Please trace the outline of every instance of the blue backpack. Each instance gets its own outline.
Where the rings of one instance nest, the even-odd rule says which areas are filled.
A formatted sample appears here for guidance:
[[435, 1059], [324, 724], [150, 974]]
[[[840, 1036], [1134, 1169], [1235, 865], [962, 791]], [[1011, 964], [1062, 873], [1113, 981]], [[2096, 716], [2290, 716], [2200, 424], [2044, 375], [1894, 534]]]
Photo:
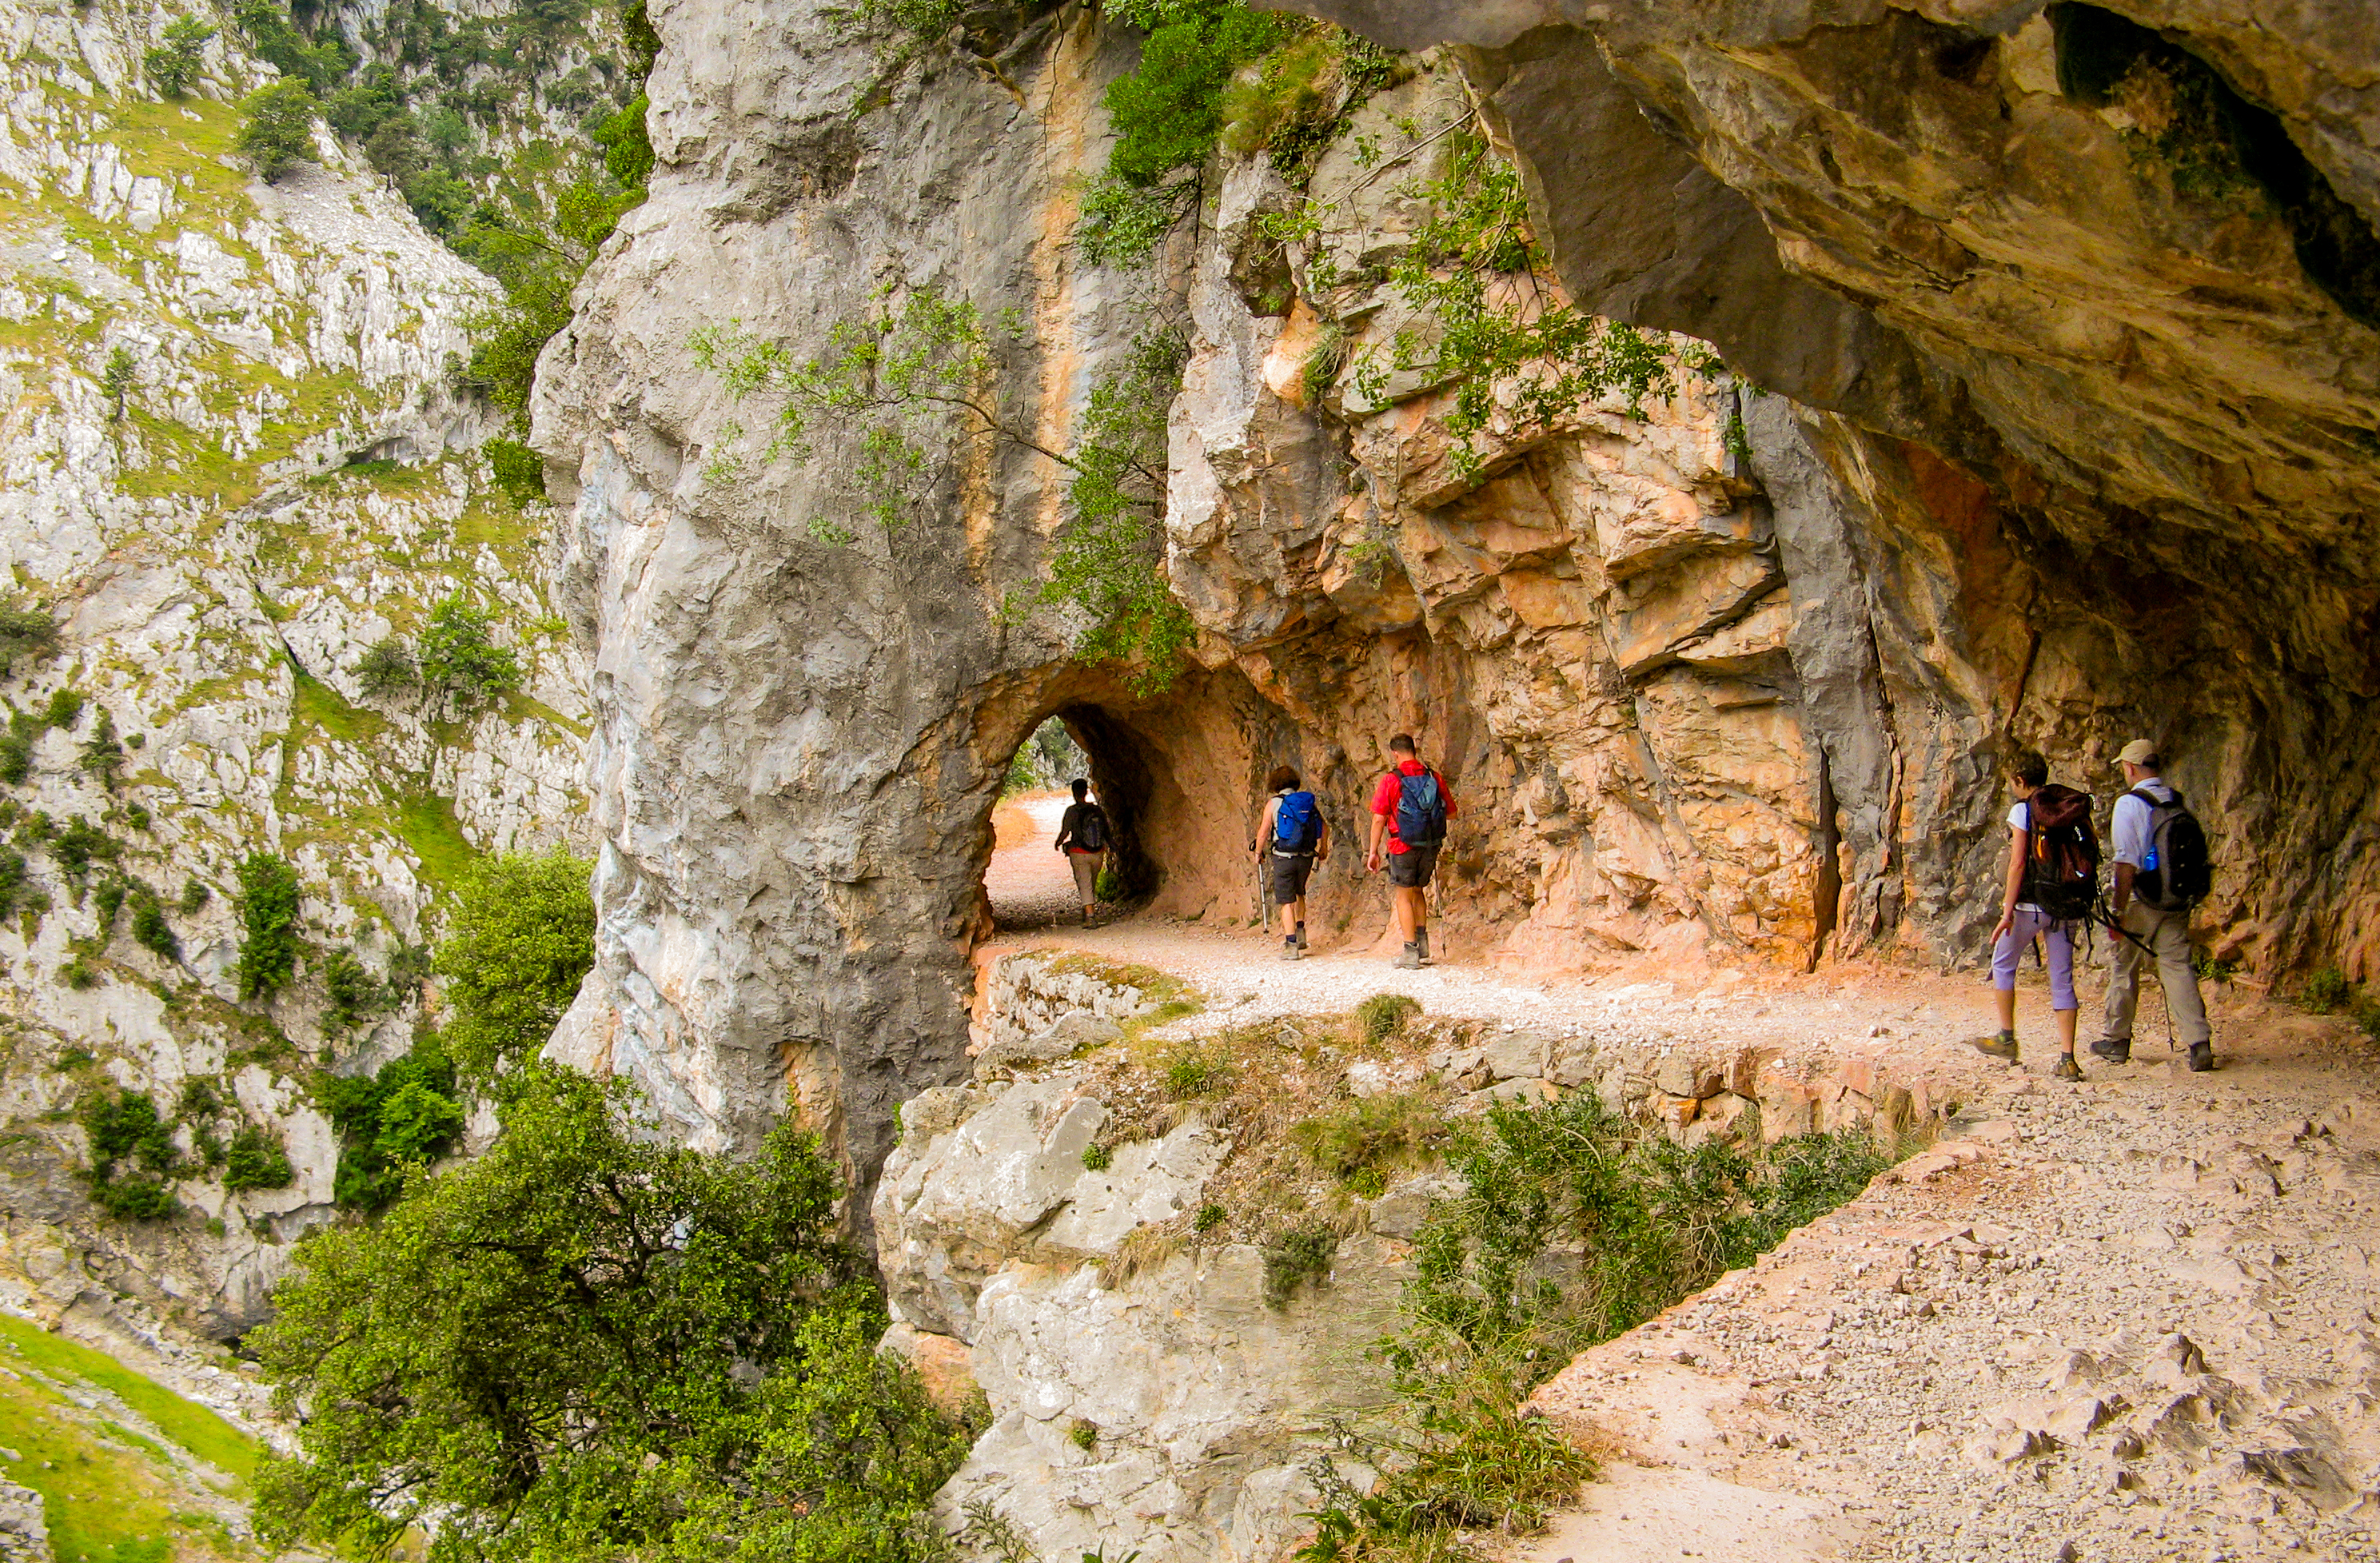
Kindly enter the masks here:
[[1422, 775], [1401, 775], [1400, 794], [1395, 822], [1397, 838], [1411, 848], [1440, 844], [1446, 833], [1447, 817], [1443, 792], [1434, 771], [1426, 770]]
[[1310, 791], [1293, 791], [1281, 795], [1275, 816], [1273, 843], [1277, 852], [1293, 855], [1301, 855], [1315, 850], [1318, 830], [1318, 811], [1316, 798]]

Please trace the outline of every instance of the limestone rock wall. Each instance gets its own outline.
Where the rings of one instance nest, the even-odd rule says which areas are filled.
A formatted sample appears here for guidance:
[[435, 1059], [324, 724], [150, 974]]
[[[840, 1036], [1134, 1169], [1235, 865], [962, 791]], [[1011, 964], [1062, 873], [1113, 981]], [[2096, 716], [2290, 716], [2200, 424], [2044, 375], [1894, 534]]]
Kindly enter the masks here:
[[[2356, 418], [2372, 342], [2351, 275], [2305, 263], [2266, 183], [2212, 207], [2143, 107], [2070, 99], [2042, 14], [1925, 15], [1876, 4], [1819, 27], [1783, 12], [1621, 6], [1592, 36], [1524, 11], [1334, 12], [1398, 43], [1460, 42], [1352, 116], [1312, 171], [1318, 230], [1284, 245], [1261, 222], [1297, 199], [1262, 160], [1218, 159], [1203, 207], [1148, 274], [1092, 268], [1071, 242], [1080, 180], [1105, 154], [1099, 93], [1135, 45], [1077, 6], [1015, 15], [967, 43], [892, 54], [818, 10], [757, 22], [732, 6], [662, 8], [654, 194], [606, 249], [542, 375], [537, 438], [570, 510], [566, 596], [593, 660], [600, 967], [556, 1045], [563, 1057], [635, 1074], [690, 1137], [740, 1144], [783, 1109], [809, 1113], [868, 1178], [905, 1091], [953, 1078], [991, 804], [1010, 753], [1047, 716], [1064, 719], [1120, 818], [1131, 885], [1159, 913], [1236, 922], [1255, 910], [1244, 842], [1264, 769], [1298, 763], [1352, 849], [1391, 732], [1415, 731], [1465, 804], [1435, 917], [1452, 951], [1560, 970], [1636, 951], [1973, 962], [1991, 917], [2008, 756], [2029, 744], [2110, 804], [2116, 747], [2150, 734], [2217, 836], [2220, 873], [2202, 929], [2211, 951], [2275, 976], [2322, 962], [2369, 963], [2370, 790], [2365, 776], [2368, 459]], [[1184, 321], [1192, 355], [1171, 419], [1166, 568], [1199, 630], [1194, 667], [1161, 693], [1066, 656], [1073, 624], [1003, 615], [1066, 518], [1059, 467], [1005, 443], [939, 445], [899, 527], [864, 522], [837, 439], [735, 472], [754, 417], [695, 356], [697, 333], [727, 322], [802, 359], [869, 309], [929, 289], [1023, 323], [990, 376], [1047, 446], [1062, 450], [1100, 371], [1152, 316]], [[1476, 473], [1452, 460], [1448, 387], [1405, 369], [1373, 385], [1346, 366], [1414, 323], [1379, 276], [1421, 218], [1408, 181], [1366, 167], [1470, 114], [1516, 161], [1563, 284], [1585, 307], [1715, 343], [1727, 368], [1674, 336], [1671, 391], [1485, 430]], [[2353, 114], [2352, 26], [2276, 112], [2351, 197]], [[1350, 849], [1317, 877], [1325, 937], [1363, 945], [1383, 936], [1386, 908]], [[2160, 54], [2161, 80], [2186, 97], [2205, 84]]]
[[[321, 165], [262, 187], [235, 153], [237, 95], [273, 77], [227, 34], [207, 46], [205, 75], [180, 103], [156, 97], [137, 63], [176, 15], [99, 3], [75, 10], [0, 6], [0, 380], [1, 546], [15, 606], [41, 606], [60, 623], [54, 649], [15, 659], [0, 697], [30, 733], [23, 777], [0, 788], [9, 845], [25, 870], [0, 933], [0, 1110], [11, 1133], [0, 1167], [7, 1274], [47, 1313], [136, 1298], [170, 1324], [227, 1337], [260, 1321], [296, 1236], [332, 1215], [337, 1138], [311, 1092], [322, 1071], [367, 1069], [407, 1048], [423, 1012], [418, 994], [354, 1028], [325, 1026], [322, 961], [343, 946], [378, 975], [434, 936], [433, 903], [471, 853], [582, 841], [583, 663], [545, 598], [548, 515], [522, 514], [491, 489], [474, 446], [491, 429], [453, 370], [468, 347], [463, 322], [493, 291], [324, 138]], [[226, 1102], [214, 1132], [254, 1123], [283, 1143], [296, 1176], [287, 1188], [229, 1193], [179, 1121], [176, 1216], [119, 1222], [94, 1210], [80, 1178], [90, 1155], [76, 1109], [95, 1091], [140, 1090], [171, 1120], [193, 1080]], [[363, 691], [354, 664], [379, 639], [417, 635], [433, 604], [457, 590], [484, 609], [527, 675], [521, 694], [476, 715]], [[298, 867], [304, 955], [297, 984], [269, 1006], [238, 1001], [238, 864], [255, 851], [277, 853]], [[101, 885], [119, 871], [157, 892], [180, 950], [168, 957], [135, 942], [128, 904], [103, 927]], [[84, 764], [104, 717], [125, 750], [115, 785]], [[79, 870], [55, 834], [79, 820], [104, 843]], [[120, 418], [102, 377], [118, 349], [134, 366]], [[82, 704], [63, 725], [34, 720], [62, 696]]]
[[[1269, 1193], [1301, 1222], [1327, 1220], [1341, 1233], [1328, 1274], [1279, 1298], [1269, 1293], [1265, 1235], [1240, 1208], [1249, 1192], [1232, 1173], [1264, 1149], [1260, 1136], [1224, 1108], [1193, 1109], [1159, 1133], [1145, 1114], [1154, 1059], [1221, 1021], [1157, 1022], [1158, 988], [1044, 951], [1001, 956], [986, 974], [982, 1040], [966, 1083], [929, 1089], [902, 1105], [899, 1137], [874, 1193], [874, 1231], [895, 1324], [886, 1345], [911, 1357], [953, 1404], [980, 1389], [992, 1421], [938, 1502], [953, 1530], [986, 1509], [1015, 1526], [1044, 1557], [1138, 1551], [1148, 1563], [1277, 1558], [1305, 1533], [1317, 1494], [1305, 1469], [1329, 1443], [1330, 1419], [1378, 1405], [1387, 1387], [1364, 1348], [1391, 1328], [1423, 1222], [1463, 1185], [1440, 1168], [1403, 1172], [1370, 1200], [1300, 1177]], [[1934, 1126], [1982, 1090], [1992, 1069], [1978, 1059], [1948, 1065], [1891, 1041], [1831, 1047], [1745, 1045], [1622, 1020], [1608, 1025], [1454, 1023], [1352, 1061], [1336, 1049], [1280, 1055], [1285, 1072], [1317, 1067], [1330, 1099], [1415, 1089], [1436, 1092], [1450, 1118], [1473, 1117], [1498, 1101], [1592, 1091], [1612, 1111], [1658, 1124], [1680, 1144], [1769, 1141], [1823, 1131]], [[1910, 1161], [1901, 1175], [1916, 1179], [1973, 1159], [1979, 1147], [1951, 1139]]]
[[1852, 590], [1865, 600], [1884, 719], [1864, 756], [1825, 742], [1835, 794], [1881, 804], [1912, 944], [1951, 954], [1974, 930], [1949, 899], [1986, 867], [1991, 763], [2012, 741], [2035, 744], [2104, 792], [2107, 753], [2126, 734], [2148, 734], [2171, 749], [2174, 780], [2214, 823], [2223, 866], [2205, 923], [2216, 948], [2271, 971], [2334, 962], [2372, 970], [2371, 751], [2355, 736], [2371, 726], [2374, 509], [2380, 467], [2369, 402], [2380, 359], [2380, 105], [2371, 85], [2380, 43], [2368, 6], [2327, 3], [2289, 11], [2128, 0], [2107, 6], [1973, 4], [1514, 6], [1357, 1], [1307, 6], [1401, 47], [1455, 42], [1486, 115], [1523, 166], [1540, 228], [1574, 297], [1596, 310], [1706, 338], [1752, 382], [1817, 412], [1800, 420], [1852, 516]]

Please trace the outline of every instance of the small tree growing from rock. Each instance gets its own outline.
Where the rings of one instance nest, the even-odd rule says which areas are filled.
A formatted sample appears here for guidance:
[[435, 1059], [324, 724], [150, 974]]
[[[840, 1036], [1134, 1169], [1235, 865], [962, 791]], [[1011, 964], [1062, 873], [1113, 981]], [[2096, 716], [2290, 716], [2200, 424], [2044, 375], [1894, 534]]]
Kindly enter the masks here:
[[143, 56], [144, 70], [157, 89], [169, 98], [182, 98], [201, 71], [203, 46], [216, 35], [216, 29], [190, 16], [169, 23], [162, 43], [148, 50]]
[[109, 422], [120, 422], [126, 415], [128, 395], [137, 383], [137, 361], [128, 347], [120, 345], [113, 350], [102, 375], [102, 389], [113, 403]]
[[492, 613], [471, 605], [458, 592], [435, 604], [419, 644], [418, 667], [424, 686], [452, 698], [466, 714], [521, 686], [522, 675], [515, 652], [494, 644], [489, 631]]
[[239, 151], [252, 162], [260, 177], [273, 183], [300, 164], [315, 161], [317, 153], [312, 128], [321, 106], [303, 80], [285, 79], [249, 95], [243, 103], [248, 117], [238, 140]]

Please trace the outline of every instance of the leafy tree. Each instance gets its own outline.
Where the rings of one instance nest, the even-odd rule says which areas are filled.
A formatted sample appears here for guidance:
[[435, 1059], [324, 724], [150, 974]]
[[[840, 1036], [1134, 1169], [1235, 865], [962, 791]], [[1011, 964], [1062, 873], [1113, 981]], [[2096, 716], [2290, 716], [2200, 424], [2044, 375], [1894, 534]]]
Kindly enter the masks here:
[[298, 947], [297, 926], [299, 894], [296, 868], [285, 859], [261, 851], [249, 853], [240, 866], [240, 911], [244, 931], [237, 965], [242, 1000], [268, 1001], [294, 978]]
[[248, 116], [238, 139], [239, 151], [250, 160], [260, 176], [271, 183], [302, 164], [314, 161], [317, 154], [311, 129], [320, 107], [303, 79], [285, 78], [248, 96], [243, 104]]
[[379, 1209], [401, 1193], [407, 1172], [443, 1155], [464, 1126], [464, 1113], [456, 1102], [453, 1066], [434, 1037], [419, 1042], [406, 1055], [383, 1064], [375, 1075], [334, 1077], [322, 1086], [323, 1107], [343, 1139], [334, 1181], [334, 1197], [340, 1206], [366, 1210]]
[[[313, 92], [324, 91], [349, 73], [355, 61], [336, 30], [320, 42], [311, 41], [296, 28], [287, 10], [274, 0], [238, 0], [234, 11], [235, 19], [247, 35], [256, 55], [273, 65], [287, 78], [298, 80]], [[310, 139], [306, 156], [310, 157]]]
[[372, 646], [358, 660], [354, 669], [361, 693], [367, 699], [381, 699], [416, 687], [419, 681], [419, 670], [412, 654], [402, 640], [389, 636]]
[[137, 361], [128, 347], [119, 345], [112, 351], [102, 377], [102, 391], [113, 402], [110, 422], [121, 421], [126, 413], [128, 397], [137, 382]]
[[178, 961], [182, 953], [180, 943], [153, 889], [145, 884], [136, 884], [134, 888], [134, 909], [132, 933], [134, 941], [164, 960]]
[[647, 183], [657, 160], [646, 123], [650, 103], [647, 94], [641, 91], [616, 115], [594, 130], [592, 139], [603, 150], [605, 168], [624, 189], [641, 189]]
[[117, 784], [126, 757], [125, 748], [116, 734], [111, 713], [103, 709], [90, 738], [79, 748], [79, 765], [83, 770], [98, 778], [105, 788], [112, 792]]
[[590, 865], [558, 848], [545, 855], [510, 854], [479, 860], [464, 877], [434, 965], [452, 1017], [444, 1028], [445, 1046], [467, 1072], [485, 1077], [536, 1052], [547, 1040], [593, 963], [594, 912], [589, 884]]
[[[974, 304], [923, 288], [861, 319], [832, 326], [826, 355], [808, 361], [739, 331], [705, 328], [692, 339], [698, 363], [721, 374], [735, 397], [763, 394], [778, 400], [777, 428], [761, 456], [811, 456], [822, 430], [852, 435], [857, 453], [846, 479], [856, 508], [890, 534], [906, 525], [920, 504], [916, 481], [954, 424], [959, 435], [1033, 452], [1066, 469], [1071, 522], [1053, 551], [1047, 581], [1010, 600], [1012, 618], [1038, 604], [1076, 606], [1088, 624], [1074, 649], [1084, 660], [1134, 660], [1136, 681], [1148, 689], [1170, 684], [1193, 629], [1162, 574], [1166, 411], [1178, 387], [1185, 350], [1180, 339], [1163, 332], [1147, 333], [1095, 387], [1075, 443], [1064, 453], [1039, 443], [1027, 421], [1001, 404], [997, 392], [1002, 354], [1023, 334], [1020, 321], [987, 319]], [[809, 530], [824, 543], [845, 544], [854, 534], [823, 515], [813, 515]], [[733, 457], [709, 474], [716, 479], [732, 475]]]
[[201, 72], [203, 46], [215, 36], [217, 30], [194, 17], [184, 17], [167, 24], [162, 43], [147, 50], [143, 57], [144, 70], [160, 91], [169, 98], [181, 98]]
[[174, 1207], [168, 1183], [176, 1163], [168, 1123], [160, 1117], [153, 1100], [141, 1091], [103, 1089], [85, 1097], [78, 1113], [89, 1145], [91, 1163], [84, 1177], [94, 1203], [122, 1219], [152, 1219], [169, 1215]]
[[0, 917], [6, 917], [13, 914], [26, 886], [28, 868], [26, 858], [22, 853], [10, 849], [0, 849]]
[[305, 1410], [297, 1458], [271, 1462], [260, 1480], [259, 1531], [270, 1540], [382, 1549], [418, 1526], [438, 1563], [629, 1557], [659, 1563], [729, 1558], [905, 1563], [940, 1556], [926, 1505], [965, 1449], [966, 1433], [934, 1412], [911, 1372], [869, 1350], [884, 1316], [862, 1261], [838, 1237], [838, 1182], [809, 1136], [780, 1127], [749, 1161], [675, 1148], [629, 1121], [626, 1087], [537, 1067], [504, 1109], [503, 1133], [485, 1157], [417, 1182], [378, 1225], [323, 1229], [303, 1241], [273, 1322], [251, 1337], [286, 1411]]
[[247, 1123], [235, 1134], [225, 1158], [225, 1187], [232, 1192], [288, 1187], [295, 1181], [295, 1170], [279, 1138], [259, 1126]]
[[547, 497], [542, 457], [536, 451], [520, 441], [497, 436], [485, 442], [481, 448], [489, 459], [495, 484], [518, 507]]
[[419, 643], [419, 668], [423, 685], [451, 697], [467, 712], [520, 686], [523, 678], [516, 656], [510, 649], [494, 646], [488, 631], [492, 614], [468, 603], [458, 591], [435, 604]]
[[351, 951], [344, 947], [333, 949], [323, 960], [321, 970], [327, 999], [322, 1024], [326, 1031], [346, 1032], [384, 1012], [390, 1001], [389, 990]]
[[63, 873], [78, 883], [84, 878], [94, 862], [116, 862], [122, 854], [123, 845], [86, 818], [79, 816], [56, 832], [48, 844], [53, 859]]
[[42, 610], [0, 607], [0, 676], [6, 676], [19, 657], [45, 652], [55, 645], [57, 622]]

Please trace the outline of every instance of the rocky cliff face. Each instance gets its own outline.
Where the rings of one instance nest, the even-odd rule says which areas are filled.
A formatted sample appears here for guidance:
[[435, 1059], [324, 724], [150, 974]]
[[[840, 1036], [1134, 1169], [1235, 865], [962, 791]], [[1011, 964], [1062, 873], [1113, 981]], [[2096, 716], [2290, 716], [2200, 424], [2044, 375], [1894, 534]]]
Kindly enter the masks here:
[[2328, 4], [2279, 14], [2199, 5], [1876, 5], [1835, 7], [1627, 4], [1595, 8], [1361, 4], [1311, 7], [1402, 47], [1454, 40], [1485, 112], [1516, 153], [1564, 283], [1589, 308], [1708, 339], [1755, 384], [1791, 399], [1848, 507], [1886, 717], [1864, 754], [1829, 752], [1839, 797], [1870, 796], [1894, 819], [1916, 927], [1946, 952], [1967, 927], [1948, 899], [1980, 864], [1959, 851], [1988, 823], [1989, 762], [2010, 739], [2033, 743], [2105, 786], [2099, 761], [2118, 733], [2148, 733], [2170, 750], [2176, 781], [2217, 823], [2224, 870], [2208, 916], [2216, 946], [2269, 968], [2332, 960], [2370, 967], [2369, 796], [2371, 756], [2357, 740], [2374, 699], [2372, 527], [2380, 457], [2369, 401], [2380, 357], [2380, 106], [2370, 82], [2380, 39], [2367, 7]]
[[[561, 1040], [566, 1057], [634, 1072], [697, 1139], [733, 1143], [788, 1106], [827, 1124], [864, 1175], [903, 1088], [953, 1077], [991, 803], [1014, 747], [1046, 716], [1064, 718], [1124, 828], [1126, 868], [1161, 913], [1243, 917], [1245, 815], [1269, 764], [1295, 761], [1352, 832], [1390, 732], [1412, 729], [1449, 770], [1467, 815], [1440, 888], [1439, 929], [1459, 952], [1570, 968], [1612, 952], [1732, 948], [1798, 964], [1842, 955], [1966, 961], [1989, 918], [2006, 757], [2028, 744], [2106, 797], [2117, 745], [2150, 733], [2219, 839], [2210, 946], [2271, 973], [2322, 960], [2368, 964], [2369, 788], [2328, 780], [2367, 772], [2370, 431], [2358, 406], [2372, 372], [2355, 23], [2306, 18], [2290, 79], [2243, 23], [2153, 36], [2079, 7], [1972, 18], [1873, 6], [1815, 23], [1756, 10], [1621, 6], [1588, 32], [1520, 8], [1344, 12], [1391, 42], [1464, 45], [1352, 114], [1311, 168], [1312, 230], [1262, 223], [1297, 200], [1262, 159], [1218, 161], [1201, 210], [1147, 276], [1090, 266], [1071, 242], [1079, 179], [1102, 155], [1100, 90], [1134, 46], [1077, 8], [1029, 13], [966, 43], [898, 53], [805, 8], [759, 43], [732, 6], [659, 9], [654, 193], [591, 273], [578, 321], [546, 361], [536, 436], [569, 506], [571, 609], [593, 649], [602, 927], [599, 969]], [[696, 357], [697, 333], [730, 322], [802, 360], [875, 300], [932, 292], [1022, 322], [991, 374], [1054, 450], [1147, 310], [1184, 321], [1191, 357], [1171, 418], [1166, 567], [1199, 630], [1193, 667], [1161, 694], [1065, 654], [1071, 625], [1002, 614], [1047, 559], [1064, 474], [1028, 449], [944, 443], [898, 530], [860, 524], [843, 446], [727, 475], [749, 413]], [[1490, 420], [1475, 472], [1451, 459], [1448, 386], [1405, 372], [1371, 385], [1351, 365], [1414, 323], [1381, 278], [1421, 219], [1407, 180], [1368, 172], [1386, 154], [1425, 177], [1468, 112], [1516, 159], [1561, 281], [1584, 306], [1715, 343], [1727, 369], [1672, 338], [1673, 394]], [[1317, 881], [1330, 937], [1369, 942], [1383, 911], [1346, 854]]]
[[[7, 188], [1, 280], [1, 544], [19, 606], [39, 606], [58, 623], [52, 648], [18, 656], [3, 690], [24, 763], [0, 802], [22, 870], [0, 939], [8, 1259], [44, 1312], [128, 1293], [206, 1333], [234, 1335], [259, 1320], [295, 1237], [331, 1214], [338, 1142], [313, 1093], [324, 1071], [367, 1069], [406, 1049], [422, 1012], [413, 991], [347, 1025], [326, 1018], [324, 971], [342, 948], [377, 982], [430, 938], [431, 903], [475, 851], [535, 847], [577, 837], [583, 676], [576, 649], [544, 603], [545, 522], [495, 495], [473, 448], [484, 432], [479, 405], [454, 382], [468, 316], [492, 291], [325, 139], [320, 165], [263, 187], [234, 153], [238, 94], [273, 75], [220, 38], [187, 100], [158, 97], [138, 64], [175, 15], [103, 4], [0, 9], [7, 87], [0, 170]], [[420, 632], [433, 604], [458, 591], [483, 609], [527, 673], [522, 692], [478, 713], [364, 690], [355, 666], [366, 647]], [[172, 1129], [181, 1167], [172, 1218], [122, 1221], [94, 1210], [80, 1175], [92, 1157], [77, 1106], [121, 1088], [148, 1096]], [[296, 866], [304, 955], [297, 983], [269, 1005], [239, 1002], [237, 868], [259, 851]], [[292, 1164], [287, 1186], [232, 1192], [199, 1141], [246, 1126], [280, 1144]], [[136, 938], [136, 913], [152, 897], [172, 940]], [[112, 360], [129, 365], [120, 409], [105, 377]]]

